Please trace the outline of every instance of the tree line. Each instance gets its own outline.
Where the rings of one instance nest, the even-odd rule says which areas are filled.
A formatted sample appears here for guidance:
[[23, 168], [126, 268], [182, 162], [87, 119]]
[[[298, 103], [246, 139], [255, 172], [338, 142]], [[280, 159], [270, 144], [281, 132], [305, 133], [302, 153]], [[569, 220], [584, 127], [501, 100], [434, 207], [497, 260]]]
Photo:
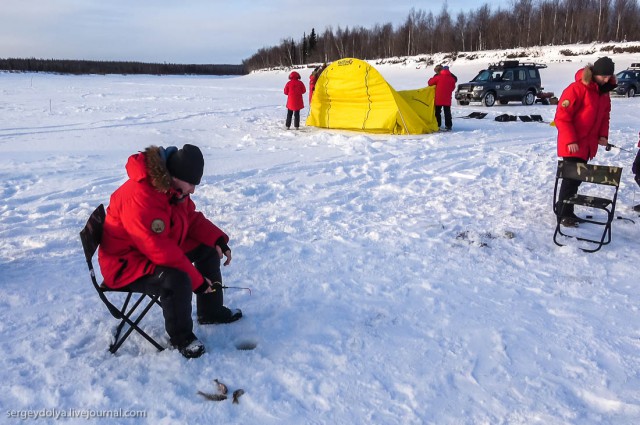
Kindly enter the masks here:
[[0, 60], [0, 70], [19, 72], [48, 72], [68, 74], [140, 74], [173, 75], [191, 74], [196, 75], [242, 75], [248, 73], [243, 65], [216, 65], [153, 63], [118, 61], [59, 60], [55, 59], [31, 59], [8, 58]]
[[249, 71], [265, 68], [284, 67], [314, 63], [327, 63], [345, 57], [354, 57], [362, 59], [375, 59], [426, 54], [466, 52], [550, 45], [576, 44], [580, 43], [637, 41], [640, 36], [640, 8], [638, 0], [513, 0], [511, 9], [492, 11], [487, 3], [469, 12], [461, 12], [454, 16], [449, 13], [446, 2], [437, 15], [423, 10], [412, 8], [404, 22], [395, 28], [390, 23], [376, 24], [372, 29], [358, 26], [333, 29], [330, 25], [322, 34], [316, 34], [315, 29], [296, 41], [291, 37], [283, 39], [279, 45], [260, 49], [243, 63]]

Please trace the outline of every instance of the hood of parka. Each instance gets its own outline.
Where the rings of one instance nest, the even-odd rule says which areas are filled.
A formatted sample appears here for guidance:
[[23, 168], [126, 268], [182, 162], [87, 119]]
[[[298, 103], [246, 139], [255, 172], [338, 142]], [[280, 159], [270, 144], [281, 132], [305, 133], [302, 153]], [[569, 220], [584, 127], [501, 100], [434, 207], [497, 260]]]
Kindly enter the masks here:
[[[583, 83], [584, 85], [588, 86], [592, 84], [598, 85], [593, 79], [593, 72], [592, 65], [588, 65], [583, 68], [577, 71], [575, 75], [575, 80]], [[601, 86], [598, 86], [600, 93], [607, 93], [614, 90], [617, 86], [617, 81], [615, 75], [612, 75], [611, 79], [606, 83]]]
[[160, 192], [165, 193], [169, 191], [171, 187], [171, 176], [166, 166], [166, 161], [164, 153], [164, 148], [156, 146], [148, 146], [144, 152], [132, 155], [127, 162], [126, 169], [129, 178], [135, 181], [144, 181], [146, 178], [151, 186]]

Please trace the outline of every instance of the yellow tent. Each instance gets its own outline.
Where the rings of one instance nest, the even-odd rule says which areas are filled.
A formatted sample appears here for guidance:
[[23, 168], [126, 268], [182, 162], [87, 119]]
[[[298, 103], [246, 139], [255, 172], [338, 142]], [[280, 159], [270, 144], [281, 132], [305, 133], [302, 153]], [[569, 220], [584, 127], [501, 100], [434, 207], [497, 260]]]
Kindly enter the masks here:
[[438, 131], [434, 111], [434, 86], [415, 90], [396, 91], [389, 85], [375, 68], [366, 62], [358, 59], [346, 58], [331, 63], [322, 73], [316, 84], [306, 125], [334, 129], [343, 129], [376, 133], [403, 134], [422, 134]]

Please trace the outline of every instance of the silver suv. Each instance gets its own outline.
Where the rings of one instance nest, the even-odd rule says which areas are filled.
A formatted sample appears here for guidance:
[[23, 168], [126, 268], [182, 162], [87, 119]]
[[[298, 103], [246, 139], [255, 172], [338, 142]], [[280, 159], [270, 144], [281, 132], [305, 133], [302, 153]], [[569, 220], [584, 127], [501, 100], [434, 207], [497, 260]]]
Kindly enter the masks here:
[[[473, 79], [467, 83], [459, 84], [454, 97], [459, 105], [468, 105], [471, 101], [479, 102], [488, 107], [493, 106], [496, 101], [504, 105], [511, 101], [520, 101], [525, 105], [531, 105], [535, 103], [542, 91], [539, 69], [546, 68], [545, 64], [523, 63], [516, 61], [502, 61], [495, 64], [490, 64], [488, 69], [483, 70]], [[542, 98], [542, 103], [548, 103], [548, 99]]]

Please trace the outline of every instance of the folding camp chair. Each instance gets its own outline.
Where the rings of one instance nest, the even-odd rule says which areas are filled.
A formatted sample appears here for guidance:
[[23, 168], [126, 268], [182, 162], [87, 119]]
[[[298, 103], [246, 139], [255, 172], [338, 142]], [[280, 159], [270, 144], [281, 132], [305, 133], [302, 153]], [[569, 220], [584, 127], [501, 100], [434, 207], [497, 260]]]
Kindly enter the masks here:
[[[611, 241], [611, 227], [614, 216], [617, 197], [622, 171], [622, 167], [592, 165], [578, 162], [567, 162], [559, 160], [557, 168], [554, 192], [554, 212], [558, 218], [553, 238], [555, 245], [564, 246], [557, 241], [559, 235], [598, 245], [593, 249], [581, 248], [584, 252], [595, 252]], [[583, 207], [587, 210], [601, 210], [600, 216], [604, 216], [603, 211], [606, 215], [606, 220], [595, 218], [588, 214], [586, 219], [581, 219], [581, 223], [587, 223], [603, 227], [602, 236], [598, 239], [566, 234], [561, 230], [561, 221], [565, 207], [571, 205], [577, 205]], [[558, 193], [561, 179], [579, 180], [586, 183], [603, 186], [608, 186], [611, 190], [603, 189], [613, 195], [608, 198], [577, 194], [568, 199], [564, 200], [562, 204], [558, 206]]]
[[[115, 290], [107, 287], [103, 284], [98, 284], [92, 262], [93, 257], [101, 241], [105, 216], [105, 208], [101, 203], [91, 215], [83, 229], [80, 233], [80, 237], [93, 285], [102, 301], [106, 306], [113, 317], [120, 321], [114, 333], [114, 339], [109, 348], [110, 353], [115, 353], [134, 330], [136, 331], [161, 352], [164, 348], [139, 327], [139, 323], [155, 304], [160, 305], [159, 295], [151, 295], [131, 292], [125, 288]], [[126, 293], [125, 301], [119, 309], [108, 298], [107, 293]], [[141, 312], [134, 318], [134, 313], [142, 304], [144, 300], [148, 300]], [[122, 334], [124, 326], [128, 325], [127, 330]], [[129, 305], [133, 299], [133, 305]]]

